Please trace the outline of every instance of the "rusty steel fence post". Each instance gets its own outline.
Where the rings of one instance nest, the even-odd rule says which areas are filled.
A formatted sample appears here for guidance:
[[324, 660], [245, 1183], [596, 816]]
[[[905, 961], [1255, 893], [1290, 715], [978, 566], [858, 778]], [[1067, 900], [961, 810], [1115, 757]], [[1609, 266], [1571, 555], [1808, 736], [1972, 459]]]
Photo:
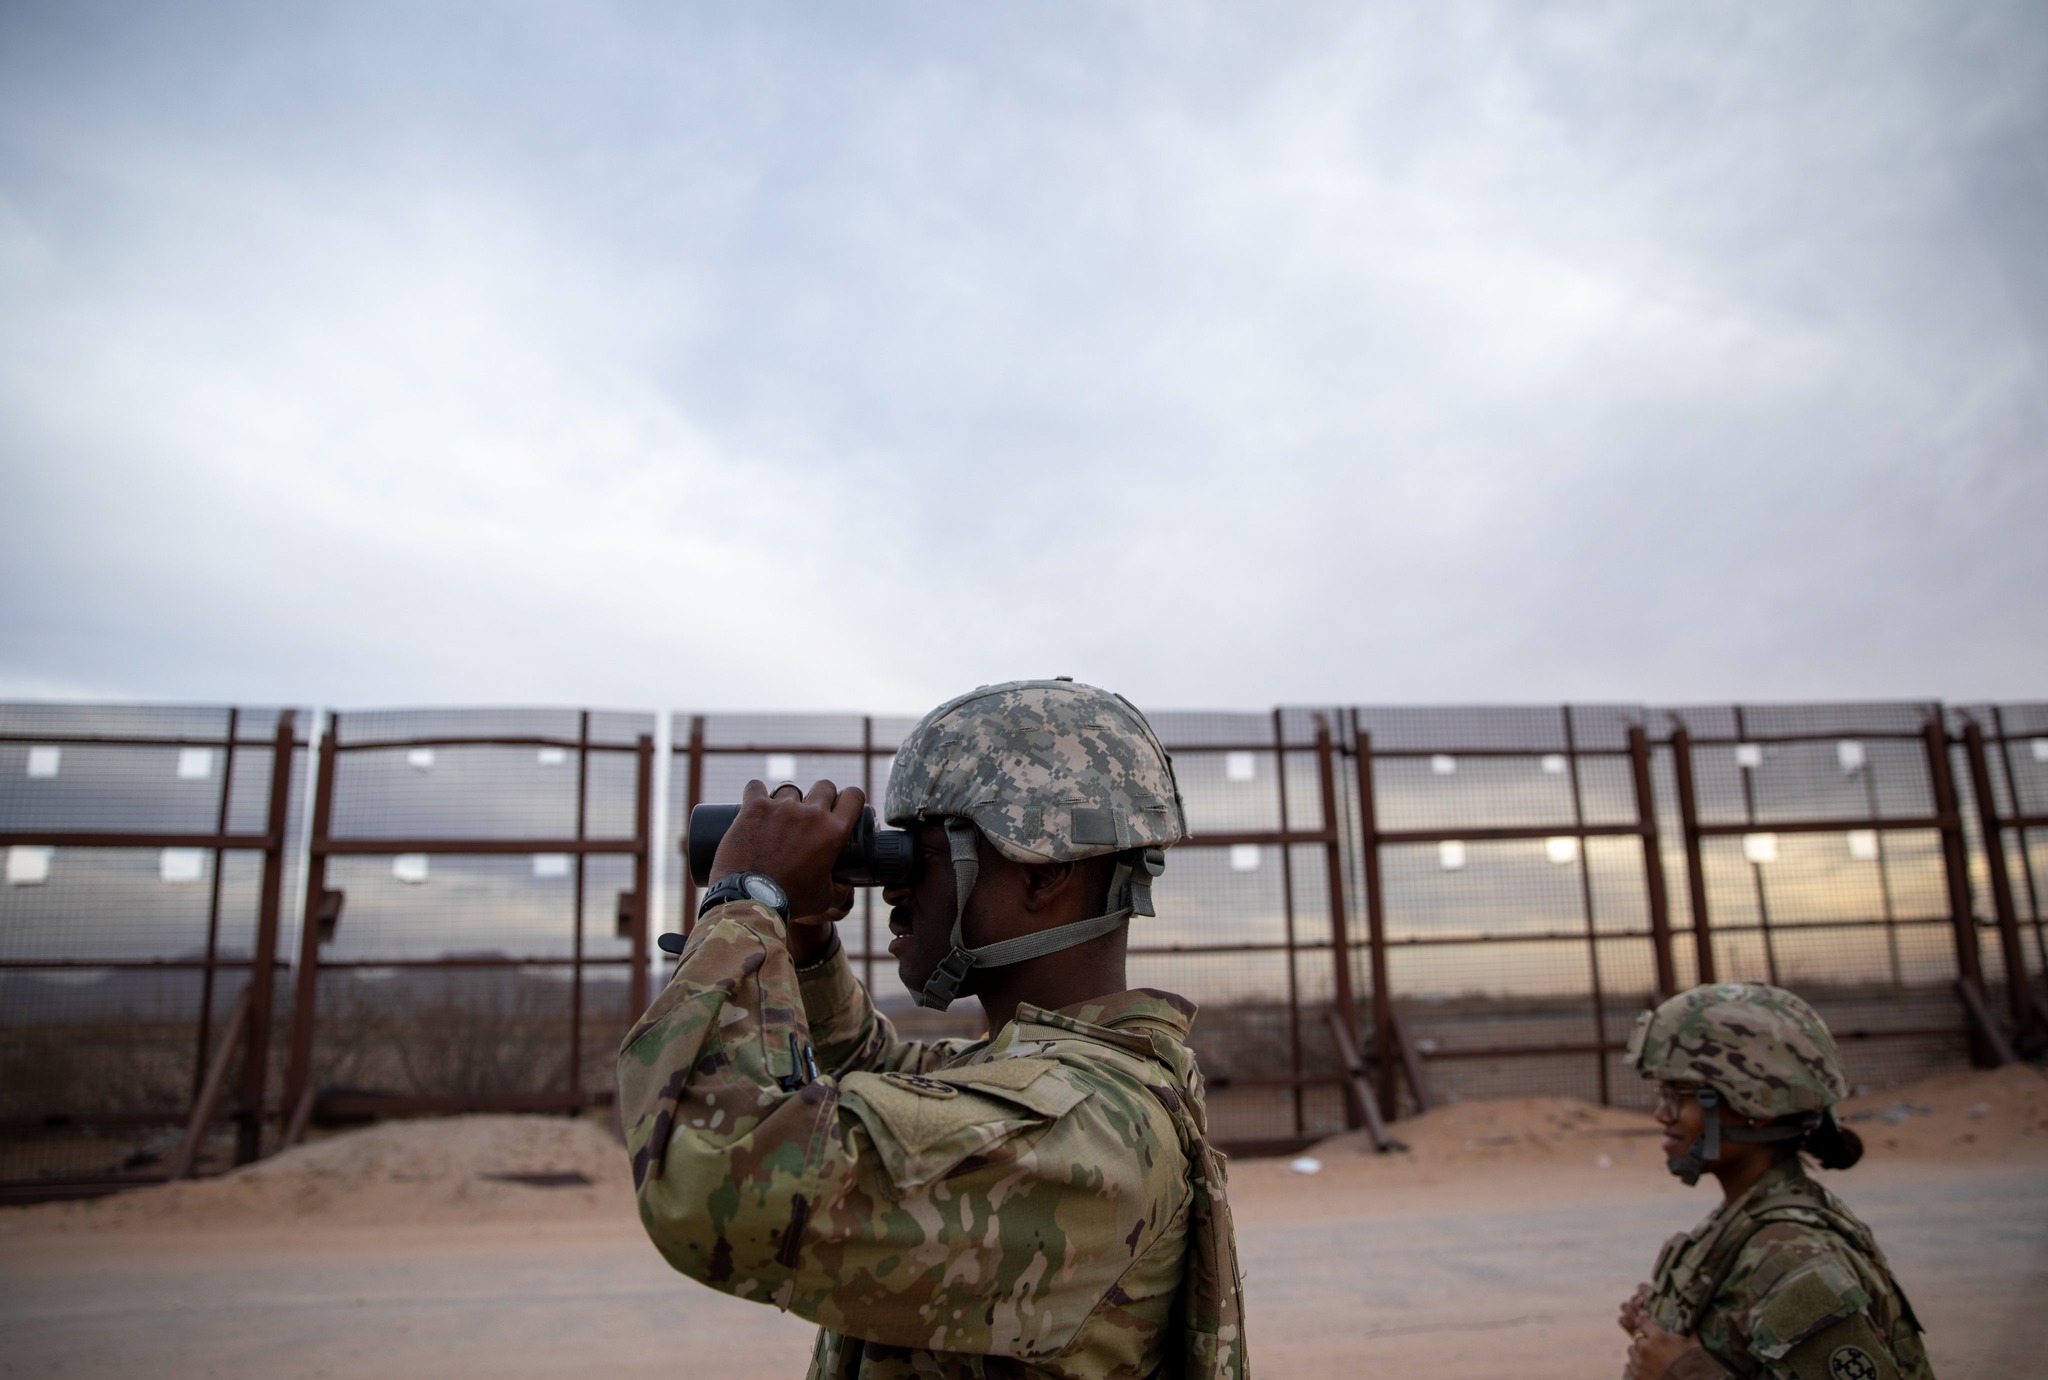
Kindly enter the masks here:
[[246, 1044], [238, 1114], [236, 1164], [248, 1164], [260, 1156], [267, 1092], [271, 1030], [275, 1003], [274, 982], [283, 899], [283, 878], [288, 840], [293, 769], [297, 746], [295, 714], [287, 709], [279, 715], [272, 754], [259, 909], [252, 966], [247, 985]]
[[[584, 1007], [584, 937], [587, 872], [587, 858], [580, 848], [573, 857], [571, 1008], [568, 1072], [569, 1089], [572, 1094], [580, 1094], [582, 1087], [581, 1061]], [[590, 713], [587, 708], [578, 712], [577, 777], [575, 807], [575, 841], [580, 845], [587, 839], [590, 735]]]
[[1974, 719], [1965, 719], [1964, 744], [1999, 934], [2007, 987], [2008, 1005], [2017, 1031], [2023, 1038], [2035, 1035], [2036, 1013], [2029, 997], [2029, 981], [2018, 921], [2017, 908], [2008, 869], [2002, 820], [1997, 805], [1982, 729]]
[[1950, 759], [1950, 743], [1940, 706], [1936, 705], [1928, 712], [1923, 735], [1943, 859], [1958, 974], [1957, 989], [1964, 1009], [1973, 1062], [1985, 1068], [2011, 1063], [2014, 1055], [1989, 1017], [1984, 997], [1982, 966], [1968, 867], [1967, 841], [1963, 832], [1959, 800]]
[[[1329, 911], [1331, 922], [1334, 989], [1336, 1009], [1348, 1032], [1358, 1030], [1358, 1020], [1351, 971], [1351, 948], [1345, 891], [1343, 850], [1335, 781], [1334, 750], [1329, 721], [1320, 711], [1314, 717], [1316, 733], [1315, 742], [1326, 867]], [[1379, 1054], [1383, 1064], [1388, 1061], [1389, 1049], [1383, 1048]]]
[[1689, 731], [1680, 723], [1674, 723], [1670, 741], [1673, 753], [1675, 787], [1679, 805], [1687, 865], [1688, 898], [1691, 915], [1698, 983], [1707, 984], [1717, 981], [1707, 899], [1701, 832], [1693, 771], [1692, 746]]
[[[1305, 1134], [1305, 1093], [1300, 1080], [1304, 1071], [1298, 970], [1299, 960], [1291, 846], [1283, 843], [1280, 847], [1282, 890], [1283, 934], [1286, 951], [1286, 985], [1288, 1008], [1290, 1071], [1295, 1080], [1292, 1095], [1292, 1111], [1296, 1136]], [[1282, 836], [1291, 832], [1283, 711], [1276, 706], [1271, 715], [1279, 828]], [[1341, 953], [1337, 958], [1340, 968], [1344, 961]]]
[[1647, 737], [1641, 724], [1631, 724], [1627, 731], [1632, 787], [1643, 849], [1645, 889], [1651, 933], [1659, 1001], [1678, 992], [1667, 895]]
[[1358, 778], [1360, 851], [1365, 890], [1368, 931], [1368, 956], [1374, 1017], [1377, 1091], [1382, 1116], [1392, 1117], [1398, 1104], [1394, 1052], [1397, 1042], [1388, 976], [1385, 904], [1373, 772], [1372, 736], [1353, 722], [1355, 768]]
[[688, 936], [694, 929], [696, 918], [696, 885], [688, 861], [688, 822], [691, 812], [702, 802], [705, 755], [705, 715], [691, 716], [687, 752], [685, 809], [681, 845], [682, 861], [681, 932]]
[[628, 912], [631, 926], [632, 964], [629, 979], [628, 1006], [629, 1019], [637, 1019], [650, 1003], [650, 918], [653, 912], [651, 882], [653, 858], [653, 793], [655, 769], [655, 746], [653, 736], [644, 734], [636, 740], [636, 787], [634, 807], [633, 900]]
[[[223, 878], [222, 865], [226, 850], [217, 845], [212, 852], [212, 873], [210, 882], [205, 953], [207, 959], [203, 969], [193, 1079], [193, 1096], [196, 1102], [203, 1090], [206, 1070], [212, 1049], [212, 1014], [217, 963]], [[229, 707], [225, 737], [224, 755], [214, 831], [224, 837], [230, 825], [234, 762], [240, 715], [239, 707]]]
[[328, 714], [317, 760], [314, 798], [307, 853], [307, 878], [302, 909], [285, 1099], [285, 1105], [296, 1110], [311, 1092], [311, 1068], [317, 997], [319, 947], [323, 920], [331, 924], [335, 916], [329, 916], [326, 845], [331, 826], [336, 764], [336, 746], [342, 717], [338, 711]]

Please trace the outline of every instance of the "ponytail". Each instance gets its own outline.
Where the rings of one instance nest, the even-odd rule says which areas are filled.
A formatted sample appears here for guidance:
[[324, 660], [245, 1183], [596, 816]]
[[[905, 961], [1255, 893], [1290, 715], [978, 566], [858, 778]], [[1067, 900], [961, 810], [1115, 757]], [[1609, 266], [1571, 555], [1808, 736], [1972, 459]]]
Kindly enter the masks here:
[[1840, 1125], [1831, 1107], [1822, 1112], [1821, 1122], [1804, 1138], [1801, 1148], [1814, 1157], [1822, 1168], [1833, 1170], [1849, 1169], [1861, 1159], [1864, 1147], [1859, 1134]]

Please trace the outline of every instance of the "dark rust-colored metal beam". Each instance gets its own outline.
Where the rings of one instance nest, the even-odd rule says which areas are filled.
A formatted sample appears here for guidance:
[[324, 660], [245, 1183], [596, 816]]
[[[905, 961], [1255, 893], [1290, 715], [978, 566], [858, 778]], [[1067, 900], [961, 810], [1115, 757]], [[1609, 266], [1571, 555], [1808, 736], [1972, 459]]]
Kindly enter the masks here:
[[261, 1153], [262, 1128], [267, 1097], [272, 1023], [275, 1006], [274, 986], [282, 911], [296, 740], [294, 713], [288, 710], [280, 715], [271, 756], [268, 790], [267, 836], [263, 857], [253, 967], [244, 990], [250, 1001], [247, 1037], [239, 1097], [236, 1164], [252, 1163]]
[[388, 856], [413, 853], [447, 856], [489, 856], [552, 853], [580, 857], [588, 855], [631, 855], [638, 846], [633, 838], [603, 839], [543, 838], [485, 838], [364, 837], [350, 838], [317, 837], [312, 841], [311, 850], [316, 857], [355, 856]]
[[1694, 940], [1697, 981], [1702, 984], [1715, 982], [1716, 974], [1703, 861], [1703, 854], [1692, 762], [1692, 744], [1687, 728], [1679, 724], [1674, 726], [1670, 741], [1673, 753], [1674, 779], [1680, 811], [1687, 866], [1688, 899]]
[[0, 830], [0, 846], [33, 845], [80, 848], [133, 849], [152, 849], [177, 848], [203, 850], [260, 851], [266, 846], [267, 835], [232, 833], [52, 830]]
[[633, 855], [634, 898], [631, 968], [629, 979], [629, 1019], [637, 1019], [649, 1004], [650, 920], [653, 912], [652, 895], [654, 745], [651, 735], [641, 735], [637, 744], [634, 829], [636, 846]]
[[2020, 934], [2016, 902], [2010, 878], [2003, 830], [1981, 726], [1970, 719], [1964, 729], [1965, 756], [1970, 773], [2000, 942], [2010, 1009], [2016, 1029], [2025, 1037], [2035, 1035], [2035, 1018], [2025, 957]]
[[201, 1089], [188, 1118], [186, 1132], [169, 1169], [168, 1178], [173, 1181], [189, 1178], [208, 1126], [212, 1121], [227, 1083], [228, 1070], [233, 1057], [247, 1030], [250, 1011], [252, 986], [245, 985], [238, 999], [205, 1074]]
[[[326, 898], [327, 854], [310, 850], [302, 912], [284, 1105], [296, 1107], [312, 1087], [311, 1061], [318, 988], [320, 931], [319, 915]], [[341, 717], [339, 713], [330, 713], [317, 755], [314, 798], [310, 828], [315, 840], [327, 836], [331, 826], [336, 769], [336, 743]]]
[[1923, 734], [1928, 769], [1937, 815], [1954, 823], [1942, 828], [1940, 834], [1960, 992], [1971, 1035], [1973, 1061], [1980, 1066], [1995, 1067], [2011, 1062], [2011, 1052], [1982, 1009], [1982, 971], [1968, 871], [1967, 845], [1960, 826], [1959, 800], [1953, 778], [1948, 738], [1939, 705], [1930, 707]]
[[[1296, 1080], [1291, 1101], [1295, 1135], [1305, 1135], [1305, 1103], [1299, 1079], [1304, 1067], [1303, 1058], [1298, 968], [1298, 951], [1291, 847], [1283, 846], [1278, 849], [1281, 866], [1284, 947], [1286, 951], [1286, 989], [1289, 1031], [1289, 1067]], [[1273, 747], [1279, 830], [1282, 835], [1290, 833], [1290, 812], [1283, 713], [1277, 706], [1272, 712]], [[1339, 953], [1335, 960], [1341, 968], [1345, 958]]]
[[1422, 1054], [1411, 1039], [1405, 1024], [1397, 1012], [1390, 1008], [1389, 1017], [1403, 1072], [1407, 1078], [1418, 1115], [1430, 1111], [1436, 1103], [1424, 1066]]
[[1326, 1011], [1327, 1024], [1346, 1074], [1345, 1088], [1350, 1125], [1364, 1124], [1377, 1152], [1384, 1153], [1396, 1150], [1406, 1150], [1407, 1146], [1389, 1134], [1373, 1089], [1367, 1082], [1367, 1071], [1352, 1033], [1353, 1028], [1338, 1010], [1331, 1008]]
[[1980, 984], [1968, 978], [1957, 978], [1955, 989], [1964, 1012], [1972, 1043], [1982, 1047], [1983, 1062], [1994, 1068], [2016, 1063], [2017, 1055], [1990, 1015]]
[[1351, 1031], [1357, 1031], [1358, 1021], [1350, 964], [1352, 957], [1337, 798], [1330, 724], [1320, 713], [1315, 718], [1315, 747], [1323, 831], [1330, 839], [1324, 846], [1332, 941], [1335, 953], [1334, 992], [1337, 1008]]
[[1951, 827], [1957, 822], [1952, 815], [1876, 818], [1853, 816], [1831, 818], [1770, 821], [1709, 823], [1700, 824], [1697, 831], [1704, 837], [1722, 837], [1766, 833], [1789, 834], [1818, 833], [1844, 833], [1852, 831], [1898, 832], [1903, 831], [1932, 831]]
[[1656, 813], [1649, 747], [1643, 727], [1632, 724], [1627, 730], [1632, 787], [1642, 838], [1645, 889], [1659, 1000], [1671, 996], [1678, 990], [1669, 917], [1669, 904]]
[[1384, 845], [1426, 844], [1451, 841], [1482, 842], [1540, 840], [1555, 837], [1587, 838], [1606, 837], [1642, 837], [1647, 832], [1641, 823], [1609, 824], [1561, 824], [1540, 826], [1487, 826], [1470, 828], [1384, 831], [1378, 836]]
[[1388, 1054], [1395, 1046], [1396, 1036], [1387, 961], [1386, 921], [1374, 776], [1374, 756], [1370, 735], [1359, 729], [1355, 709], [1351, 720], [1359, 802], [1359, 844], [1366, 897], [1368, 932], [1368, 958], [1375, 1029], [1375, 1048], [1379, 1052], [1378, 1085], [1379, 1108], [1389, 1114], [1397, 1105], [1393, 1066]]

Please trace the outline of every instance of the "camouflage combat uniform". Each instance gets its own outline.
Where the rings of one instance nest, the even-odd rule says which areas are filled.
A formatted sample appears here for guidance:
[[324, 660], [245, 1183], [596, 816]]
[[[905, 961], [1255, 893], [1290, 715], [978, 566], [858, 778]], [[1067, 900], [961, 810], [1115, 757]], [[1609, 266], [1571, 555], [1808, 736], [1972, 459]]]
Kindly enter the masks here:
[[1206, 1142], [1202, 1080], [1184, 1040], [1195, 1009], [1179, 996], [1130, 990], [1053, 1012], [1026, 1004], [989, 1040], [905, 1042], [873, 1006], [840, 945], [799, 973], [774, 910], [736, 901], [700, 917], [673, 980], [626, 1039], [619, 1061], [619, 1090], [641, 1217], [652, 1240], [677, 1270], [733, 1296], [770, 1304], [821, 1324], [811, 1376], [895, 1380], [917, 1377], [1199, 1377], [1240, 1380], [1245, 1374], [1241, 1295], [1220, 1157]]
[[1691, 1232], [1675, 1236], [1663, 1247], [1653, 1278], [1649, 1314], [1668, 1331], [1696, 1337], [1705, 1350], [1688, 1352], [1666, 1370], [1664, 1380], [1722, 1380], [1729, 1375], [1794, 1380], [1932, 1380], [1917, 1321], [1868, 1229], [1826, 1188], [1812, 1181], [1796, 1155], [1773, 1168], [1739, 1200], [1723, 1205]]
[[[1657, 1259], [1646, 1310], [1662, 1328], [1700, 1342], [1665, 1369], [1661, 1380], [1750, 1380], [1934, 1380], [1920, 1337], [1921, 1328], [1869, 1230], [1834, 1194], [1810, 1178], [1796, 1148], [1738, 1199], [1722, 1205], [1694, 1230], [1670, 1238]], [[1630, 1041], [1628, 1060], [1644, 1077], [1701, 1086], [1712, 1138], [1795, 1143], [1818, 1125], [1848, 1088], [1832, 1037], [1814, 1009], [1790, 991], [1760, 983], [1727, 983], [1694, 988], [1643, 1014]], [[1718, 1102], [1768, 1123], [1764, 1129], [1718, 1128]], [[1697, 1144], [1671, 1168], [1696, 1179], [1703, 1159]]]

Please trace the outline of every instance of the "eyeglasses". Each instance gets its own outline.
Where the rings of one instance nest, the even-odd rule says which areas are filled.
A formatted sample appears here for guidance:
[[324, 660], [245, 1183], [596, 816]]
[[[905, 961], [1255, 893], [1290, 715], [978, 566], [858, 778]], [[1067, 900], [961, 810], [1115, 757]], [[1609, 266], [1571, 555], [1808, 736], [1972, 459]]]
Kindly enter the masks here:
[[1685, 1101], [1696, 1098], [1705, 1085], [1660, 1082], [1654, 1112], [1660, 1116], [1668, 1114], [1675, 1117], [1679, 1114]]

